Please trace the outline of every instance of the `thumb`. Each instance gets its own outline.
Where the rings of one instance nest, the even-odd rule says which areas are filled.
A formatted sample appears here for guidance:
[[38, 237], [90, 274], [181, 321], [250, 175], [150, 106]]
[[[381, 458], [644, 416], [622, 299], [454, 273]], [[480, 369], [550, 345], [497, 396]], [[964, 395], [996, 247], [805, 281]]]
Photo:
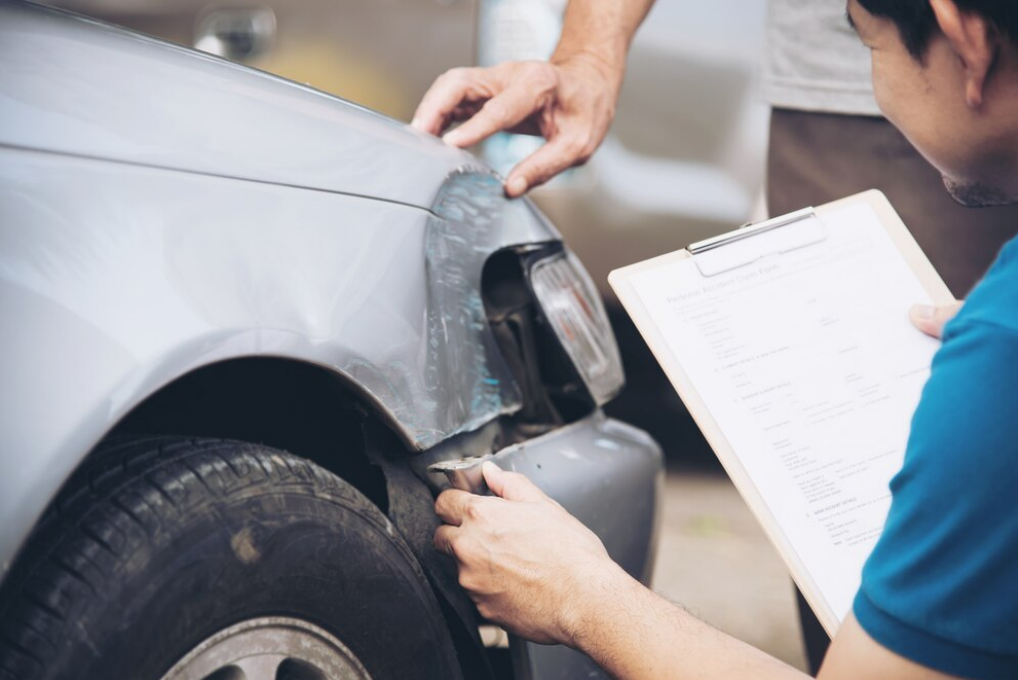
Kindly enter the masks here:
[[942, 338], [944, 326], [956, 315], [965, 301], [959, 301], [950, 304], [936, 307], [928, 305], [914, 305], [909, 311], [909, 317], [911, 321], [918, 329], [935, 338]]
[[516, 501], [548, 501], [547, 496], [522, 474], [505, 471], [490, 461], [485, 461], [482, 466], [482, 472], [488, 487], [493, 494], [507, 500]]

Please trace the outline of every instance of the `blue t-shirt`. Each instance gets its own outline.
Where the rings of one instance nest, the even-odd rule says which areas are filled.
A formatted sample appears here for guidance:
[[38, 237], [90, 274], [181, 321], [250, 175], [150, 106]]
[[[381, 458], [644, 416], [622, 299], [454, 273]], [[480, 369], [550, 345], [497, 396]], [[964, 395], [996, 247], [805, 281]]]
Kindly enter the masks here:
[[1008, 243], [984, 280], [975, 289], [956, 318], [949, 323], [912, 422], [903, 468], [891, 481], [892, 504], [884, 532], [864, 568], [861, 586], [854, 603], [854, 615], [870, 636], [885, 647], [920, 664], [950, 674], [983, 680], [1018, 680], [1018, 238]]

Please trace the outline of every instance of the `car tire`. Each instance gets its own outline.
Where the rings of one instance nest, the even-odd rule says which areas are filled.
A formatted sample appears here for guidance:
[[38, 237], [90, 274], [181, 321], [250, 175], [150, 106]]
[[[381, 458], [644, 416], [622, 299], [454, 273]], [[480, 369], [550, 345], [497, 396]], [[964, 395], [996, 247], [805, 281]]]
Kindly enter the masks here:
[[157, 437], [119, 441], [96, 453], [73, 478], [30, 539], [0, 593], [0, 678], [23, 680], [115, 679], [150, 680], [255, 680], [339, 678], [452, 678], [461, 676], [441, 611], [413, 554], [381, 511], [351, 485], [304, 459], [263, 446], [237, 442]]

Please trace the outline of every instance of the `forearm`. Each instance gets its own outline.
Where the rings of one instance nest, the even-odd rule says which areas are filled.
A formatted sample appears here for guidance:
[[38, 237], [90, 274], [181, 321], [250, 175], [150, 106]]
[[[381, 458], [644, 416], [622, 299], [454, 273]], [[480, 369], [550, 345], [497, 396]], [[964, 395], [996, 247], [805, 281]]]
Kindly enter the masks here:
[[[565, 643], [586, 653], [618, 680], [806, 680], [807, 676], [768, 655], [714, 629], [648, 590], [613, 562], [598, 537], [521, 475], [503, 471], [489, 461], [481, 469], [493, 497], [480, 496], [457, 490], [444, 491], [436, 501], [436, 511], [444, 524], [435, 532], [434, 545], [457, 560], [460, 584], [469, 591], [481, 615], [519, 636], [539, 643]], [[850, 615], [843, 623], [824, 663], [820, 679], [880, 678], [884, 680], [952, 680], [880, 646]]]
[[652, 6], [655, 0], [570, 0], [567, 7], [561, 39], [552, 58], [552, 62], [582, 56], [598, 64], [606, 76], [620, 86], [625, 69], [626, 57], [633, 36]]
[[571, 626], [574, 630], [572, 644], [592, 657], [612, 675], [620, 680], [666, 679], [729, 680], [749, 679], [800, 680], [806, 676], [780, 661], [709, 626], [646, 588], [619, 569], [590, 584]]

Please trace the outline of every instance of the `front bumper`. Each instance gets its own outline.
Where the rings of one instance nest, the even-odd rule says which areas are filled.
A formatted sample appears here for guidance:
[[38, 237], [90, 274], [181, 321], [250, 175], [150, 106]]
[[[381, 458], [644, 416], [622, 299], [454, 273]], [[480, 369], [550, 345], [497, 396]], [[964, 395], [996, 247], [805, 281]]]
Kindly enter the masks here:
[[[663, 479], [662, 454], [656, 442], [645, 432], [606, 417], [599, 411], [590, 417], [521, 444], [502, 449], [495, 454], [463, 462], [476, 471], [483, 460], [491, 460], [504, 469], [523, 473], [600, 537], [611, 557], [629, 573], [645, 584], [649, 584], [658, 534], [660, 486]], [[537, 680], [568, 678], [610, 678], [586, 655], [563, 646], [545, 646], [511, 639], [515, 674], [518, 679]]]

